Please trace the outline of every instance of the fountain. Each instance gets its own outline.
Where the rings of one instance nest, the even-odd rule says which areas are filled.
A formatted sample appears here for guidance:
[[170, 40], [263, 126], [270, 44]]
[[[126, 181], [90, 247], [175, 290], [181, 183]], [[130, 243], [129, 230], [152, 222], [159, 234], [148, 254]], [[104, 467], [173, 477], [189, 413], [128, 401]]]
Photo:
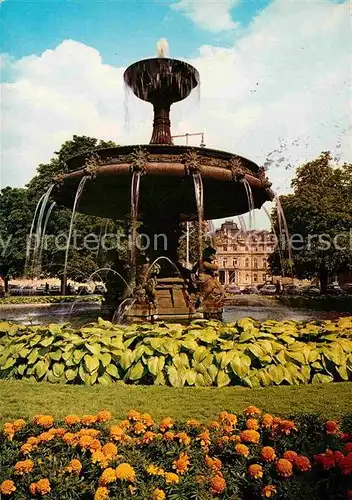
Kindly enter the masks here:
[[[150, 102], [153, 106], [154, 116], [152, 136], [149, 145], [132, 145], [97, 150], [71, 158], [67, 163], [69, 173], [57, 177], [53, 197], [57, 204], [72, 208], [80, 182], [87, 176], [92, 180], [86, 184], [80, 199], [79, 212], [110, 219], [129, 220], [130, 226], [129, 240], [130, 244], [129, 261], [123, 260], [117, 255], [114, 268], [124, 276], [134, 289], [133, 302], [127, 313], [127, 317], [142, 320], [149, 318], [169, 319], [173, 318], [182, 319], [197, 317], [202, 313], [196, 307], [199, 302], [189, 288], [189, 273], [177, 261], [178, 242], [181, 235], [180, 223], [184, 222], [208, 220], [239, 215], [260, 207], [273, 196], [264, 168], [245, 158], [231, 153], [207, 148], [173, 145], [170, 126], [170, 109], [173, 104], [186, 98], [199, 84], [199, 72], [188, 63], [167, 57], [167, 43], [161, 40], [158, 44], [158, 57], [139, 61], [127, 68], [124, 74], [125, 83], [139, 99]], [[122, 301], [129, 297], [122, 289], [112, 294], [111, 289], [105, 300], [105, 308], [112, 318]], [[149, 273], [150, 262], [162, 256], [166, 257], [181, 270], [181, 278], [171, 266], [161, 271]], [[142, 253], [136, 246], [137, 235], [142, 235], [152, 244]], [[160, 238], [168, 245], [158, 245]]]

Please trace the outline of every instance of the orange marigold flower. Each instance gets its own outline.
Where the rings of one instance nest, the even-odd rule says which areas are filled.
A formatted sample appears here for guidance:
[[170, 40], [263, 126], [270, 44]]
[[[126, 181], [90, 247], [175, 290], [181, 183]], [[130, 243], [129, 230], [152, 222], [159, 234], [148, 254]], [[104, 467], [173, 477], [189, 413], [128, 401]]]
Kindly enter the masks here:
[[155, 437], [155, 433], [151, 431], [146, 431], [144, 435], [141, 440], [142, 443], [144, 444], [148, 444], [153, 441]]
[[263, 447], [260, 454], [261, 458], [265, 461], [270, 462], [274, 461], [276, 458], [276, 454], [274, 448], [273, 448], [269, 446], [264, 446], [266, 447]]
[[142, 414], [141, 413], [140, 420], [148, 427], [152, 427], [154, 424], [154, 422], [150, 414], [146, 413]]
[[302, 472], [306, 472], [310, 470], [311, 468], [311, 466], [309, 458], [303, 455], [298, 455], [295, 460], [294, 463], [298, 471]]
[[224, 436], [220, 437], [217, 441], [217, 444], [220, 446], [222, 446], [229, 442], [230, 440], [229, 436]]
[[166, 431], [168, 432], [165, 432], [164, 436], [163, 436], [165, 440], [172, 441], [175, 437], [175, 433], [171, 431]]
[[222, 467], [222, 463], [221, 460], [215, 457], [214, 458], [207, 456], [206, 455], [205, 459], [207, 466], [216, 472], [220, 471]]
[[90, 428], [86, 428], [88, 429], [81, 429], [78, 434], [80, 436], [86, 436], [97, 437], [100, 433], [100, 431], [96, 429]]
[[16, 488], [13, 481], [11, 480], [4, 480], [0, 485], [0, 493], [7, 496], [11, 495], [12, 493], [16, 491]]
[[281, 420], [279, 424], [279, 429], [281, 433], [288, 435], [294, 430], [297, 430], [295, 426], [294, 422], [293, 422], [289, 420]]
[[164, 476], [165, 472], [162, 468], [152, 464], [151, 464], [147, 466], [146, 471], [148, 474], [153, 475], [160, 476]]
[[220, 475], [219, 474], [210, 479], [210, 484], [211, 492], [215, 494], [220, 494], [225, 490], [226, 486], [226, 482], [224, 478]]
[[76, 435], [72, 433], [68, 432], [63, 435], [63, 439], [65, 442], [65, 443], [70, 445], [76, 442]]
[[249, 448], [245, 445], [241, 443], [239, 443], [235, 445], [235, 449], [236, 453], [237, 453], [242, 456], [247, 457], [248, 457], [250, 452]]
[[117, 466], [116, 471], [116, 475], [118, 479], [123, 480], [127, 480], [133, 482], [135, 479], [135, 472], [133, 468], [130, 464], [126, 463], [122, 463]]
[[46, 432], [41, 433], [38, 437], [39, 442], [47, 442], [55, 438], [54, 434], [51, 432], [48, 431]]
[[115, 425], [110, 428], [110, 434], [112, 438], [116, 441], [121, 441], [125, 437], [125, 433], [123, 429], [119, 426], [117, 425]]
[[188, 470], [189, 466], [190, 463], [188, 454], [183, 452], [180, 455], [173, 463], [173, 468], [177, 470], [178, 473], [182, 474], [186, 472]]
[[80, 419], [77, 415], [68, 415], [70, 416], [66, 416], [64, 420], [66, 424], [66, 425], [71, 426], [80, 423], [81, 420]]
[[261, 423], [263, 428], [265, 428], [270, 429], [273, 424], [274, 419], [272, 415], [267, 413], [262, 416], [262, 420]]
[[33, 451], [33, 446], [31, 444], [27, 443], [23, 444], [20, 448], [20, 451], [25, 455], [31, 453], [32, 449]]
[[81, 418], [81, 423], [84, 425], [89, 425], [93, 424], [97, 422], [97, 416], [93, 415], [83, 415]]
[[259, 442], [260, 438], [260, 433], [255, 430], [245, 430], [240, 433], [240, 435], [241, 441], [251, 443], [257, 444]]
[[246, 424], [247, 429], [250, 429], [255, 430], [259, 429], [259, 423], [257, 419], [251, 418], [249, 419], [247, 419]]
[[106, 422], [110, 420], [111, 418], [111, 414], [109, 411], [105, 410], [100, 410], [96, 416], [97, 423], [98, 422]]
[[220, 427], [220, 426], [219, 422], [215, 420], [216, 421], [212, 421], [209, 425], [209, 428], [215, 430], [219, 429]]
[[20, 430], [24, 427], [26, 423], [24, 419], [17, 419], [19, 420], [15, 420], [12, 425], [13, 425], [14, 430], [16, 431]]
[[255, 479], [258, 479], [262, 478], [263, 474], [263, 469], [261, 465], [257, 464], [253, 464], [248, 467], [248, 472], [249, 476]]
[[67, 432], [65, 428], [60, 427], [60, 428], [55, 429], [55, 435], [61, 437]]
[[92, 458], [91, 456], [92, 463], [98, 463], [100, 467], [104, 468], [108, 467], [111, 457], [106, 456], [101, 450], [97, 450], [92, 453]]
[[79, 475], [82, 469], [82, 465], [79, 459], [72, 459], [66, 467], [65, 469], [66, 471], [74, 474]]
[[105, 486], [116, 481], [117, 477], [115, 469], [114, 469], [110, 467], [105, 469], [100, 477], [99, 482], [100, 485]]
[[17, 462], [15, 465], [15, 474], [22, 475], [26, 473], [30, 473], [33, 469], [33, 467], [34, 465], [32, 460], [28, 459], [26, 460]]
[[129, 420], [127, 419], [123, 420], [122, 420], [119, 425], [122, 429], [125, 429], [129, 428], [130, 424]]
[[338, 422], [330, 420], [325, 423], [325, 429], [327, 434], [337, 434], [339, 430]]
[[191, 438], [184, 432], [182, 432], [175, 435], [176, 439], [178, 439], [180, 443], [181, 443], [187, 446], [191, 443]]
[[225, 412], [221, 412], [219, 416], [219, 421], [223, 424], [233, 427], [237, 424], [237, 416], [234, 414], [224, 411]]
[[196, 428], [200, 426], [200, 422], [198, 420], [194, 419], [191, 419], [187, 421], [187, 425], [193, 428]]
[[[88, 435], [84, 435], [79, 438], [79, 442], [78, 443], [81, 448], [86, 449], [90, 448], [94, 440], [94, 438]], [[65, 436], [64, 437], [65, 439]]]
[[277, 489], [276, 488], [274, 485], [267, 485], [265, 486], [264, 486], [261, 492], [262, 497], [266, 498], [270, 498], [276, 494], [277, 493]]
[[163, 490], [158, 488], [155, 488], [152, 494], [152, 500], [165, 500], [166, 496]]
[[50, 493], [51, 489], [49, 480], [45, 478], [44, 478], [37, 481], [36, 486], [37, 491], [39, 494], [44, 495], [48, 493]]
[[284, 452], [283, 457], [284, 459], [289, 460], [293, 464], [298, 456], [299, 455], [295, 452], [296, 451], [288, 450]]
[[229, 438], [230, 442], [239, 443], [241, 442], [241, 439], [239, 435], [231, 435], [233, 436], [229, 436]]
[[135, 410], [130, 410], [128, 413], [128, 419], [134, 421], [135, 421], [139, 420], [141, 415], [140, 412], [139, 412]]
[[179, 480], [179, 476], [177, 474], [170, 472], [165, 472], [164, 476], [166, 484], [178, 484], [180, 479]]
[[54, 420], [52, 416], [48, 415], [39, 415], [37, 419], [36, 417], [35, 423], [40, 426], [45, 428], [49, 428], [53, 426], [54, 424]]
[[168, 417], [162, 420], [159, 427], [161, 431], [162, 432], [168, 431], [167, 430], [172, 428], [174, 424], [174, 420], [172, 418]]
[[12, 441], [13, 437], [15, 433], [15, 431], [14, 427], [12, 423], [5, 423], [3, 427], [3, 432], [5, 436], [6, 436], [8, 440]]
[[258, 416], [261, 414], [261, 410], [254, 406], [248, 406], [244, 411], [244, 412], [247, 417]]
[[36, 495], [38, 491], [37, 488], [37, 484], [35, 483], [31, 483], [29, 487], [29, 490], [32, 496], [35, 496]]
[[133, 427], [134, 432], [138, 435], [144, 433], [146, 430], [146, 426], [141, 422], [136, 422]]
[[292, 474], [293, 468], [292, 464], [289, 460], [282, 458], [277, 461], [275, 465], [277, 473], [281, 476], [286, 477], [290, 477]]
[[208, 430], [204, 431], [205, 432], [200, 433], [196, 439], [200, 441], [201, 446], [206, 447], [210, 446], [211, 442], [210, 434]]
[[115, 444], [111, 442], [107, 442], [102, 448], [102, 452], [105, 453], [103, 454], [109, 457], [115, 457], [117, 454], [117, 448]]
[[108, 488], [104, 486], [101, 486], [97, 488], [97, 489], [94, 496], [94, 500], [107, 500], [109, 497], [109, 492]]

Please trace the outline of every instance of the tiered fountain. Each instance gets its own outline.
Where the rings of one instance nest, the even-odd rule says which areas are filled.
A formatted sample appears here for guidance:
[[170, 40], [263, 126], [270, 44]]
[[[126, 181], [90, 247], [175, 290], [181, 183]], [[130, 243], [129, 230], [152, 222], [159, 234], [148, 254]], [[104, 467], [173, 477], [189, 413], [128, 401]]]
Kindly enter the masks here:
[[[116, 269], [123, 274], [134, 290], [133, 304], [127, 314], [135, 320], [144, 320], [158, 314], [159, 319], [184, 318], [194, 317], [198, 312], [180, 265], [176, 265], [181, 271], [178, 277], [170, 266], [169, 276], [154, 276], [154, 301], [150, 301], [150, 279], [155, 271], [147, 272], [135, 244], [139, 232], [149, 236], [152, 246], [142, 258], [150, 262], [162, 256], [177, 264], [178, 242], [181, 234], [180, 223], [185, 221], [206, 220], [229, 217], [245, 213], [252, 208], [260, 208], [264, 202], [273, 198], [264, 169], [247, 159], [227, 152], [201, 147], [173, 146], [170, 128], [170, 108], [173, 103], [183, 100], [200, 84], [198, 70], [185, 62], [165, 57], [157, 57], [136, 62], [125, 71], [124, 80], [138, 98], [153, 104], [154, 112], [153, 132], [149, 145], [136, 145], [98, 150], [71, 158], [68, 163], [69, 174], [62, 175], [54, 193], [55, 202], [72, 209], [81, 180], [88, 176], [80, 201], [78, 211], [88, 214], [118, 220], [129, 220], [131, 246], [129, 264], [116, 258]], [[128, 295], [121, 288], [112, 290], [111, 285], [104, 305], [111, 314]], [[154, 235], [166, 235], [168, 248], [153, 248]], [[162, 48], [159, 55], [165, 55]], [[161, 243], [163, 238], [156, 238]]]

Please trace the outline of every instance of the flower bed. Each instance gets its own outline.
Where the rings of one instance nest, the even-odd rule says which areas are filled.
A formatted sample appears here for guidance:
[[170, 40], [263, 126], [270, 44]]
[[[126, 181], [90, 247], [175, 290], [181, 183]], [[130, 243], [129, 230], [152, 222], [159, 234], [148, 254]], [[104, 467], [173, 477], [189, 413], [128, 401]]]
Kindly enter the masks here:
[[209, 386], [244, 385], [252, 387], [286, 384], [315, 383], [352, 380], [352, 317], [331, 321], [297, 322], [289, 321], [283, 322], [267, 321], [261, 324], [248, 318], [242, 319], [236, 323], [224, 324], [214, 321], [196, 320], [188, 326], [173, 324], [119, 326], [100, 319], [98, 323], [75, 330], [68, 325], [24, 326], [0, 322], [0, 378], [27, 378], [32, 380], [67, 383], [109, 384], [116, 380], [134, 383], [180, 386]]
[[95, 295], [93, 296], [38, 296], [16, 297], [8, 297], [0, 299], [0, 305], [9, 305], [46, 304], [50, 304], [71, 303], [76, 301], [81, 302], [101, 302], [102, 296]]
[[312, 416], [302, 417], [294, 422], [262, 413], [258, 408], [250, 406], [239, 416], [223, 410], [217, 419], [206, 426], [194, 419], [182, 423], [166, 418], [156, 425], [150, 415], [131, 410], [127, 419], [116, 425], [109, 425], [110, 414], [106, 411], [80, 417], [73, 415], [67, 416], [63, 422], [55, 422], [50, 415], [36, 415], [30, 423], [20, 419], [4, 425], [0, 440], [0, 492], [4, 497], [22, 500], [34, 497], [59, 500], [84, 499], [102, 500], [112, 498], [121, 500], [131, 498], [148, 500], [179, 499], [248, 499], [271, 498], [286, 500], [352, 499], [352, 417], [346, 418], [341, 427], [334, 421], [322, 422]]

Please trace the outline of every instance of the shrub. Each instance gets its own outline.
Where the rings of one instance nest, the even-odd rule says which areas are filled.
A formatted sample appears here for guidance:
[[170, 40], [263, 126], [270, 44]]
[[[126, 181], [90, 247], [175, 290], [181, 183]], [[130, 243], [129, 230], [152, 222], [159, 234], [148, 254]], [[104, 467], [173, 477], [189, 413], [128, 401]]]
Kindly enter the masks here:
[[[5, 498], [27, 499], [44, 497], [49, 500], [96, 499], [113, 498], [123, 500], [131, 497], [142, 500], [169, 499], [249, 499], [272, 498], [284, 500], [308, 499], [313, 500], [350, 498], [352, 463], [352, 435], [342, 431], [337, 422], [324, 423], [312, 415], [293, 421], [265, 414], [255, 407], [248, 407], [241, 416], [222, 411], [217, 419], [206, 426], [197, 421], [177, 422], [168, 417], [157, 425], [150, 415], [131, 410], [127, 419], [116, 425], [109, 425], [110, 414], [106, 411], [84, 416], [70, 415], [61, 422], [54, 422], [51, 416], [36, 415], [30, 423], [20, 419], [5, 424], [0, 439], [0, 491]], [[248, 419], [257, 420], [257, 431], [248, 429]], [[250, 432], [258, 434], [258, 439], [250, 439]]]
[[102, 296], [28, 296], [26, 297], [7, 297], [0, 300], [0, 305], [4, 305], [39, 304], [44, 304], [69, 303], [77, 301], [80, 302], [99, 302], [102, 300]]
[[177, 387], [186, 385], [199, 387], [210, 386], [244, 385], [252, 387], [287, 384], [320, 383], [352, 379], [352, 318], [341, 318], [337, 321], [283, 322], [267, 321], [261, 324], [249, 318], [242, 319], [235, 323], [224, 324], [214, 321], [196, 320], [186, 327], [178, 324], [141, 325], [121, 326], [100, 319], [97, 323], [74, 329], [68, 325], [24, 326], [0, 322], [0, 377], [66, 383], [109, 384], [116, 380], [123, 380], [128, 383], [166, 385]]

